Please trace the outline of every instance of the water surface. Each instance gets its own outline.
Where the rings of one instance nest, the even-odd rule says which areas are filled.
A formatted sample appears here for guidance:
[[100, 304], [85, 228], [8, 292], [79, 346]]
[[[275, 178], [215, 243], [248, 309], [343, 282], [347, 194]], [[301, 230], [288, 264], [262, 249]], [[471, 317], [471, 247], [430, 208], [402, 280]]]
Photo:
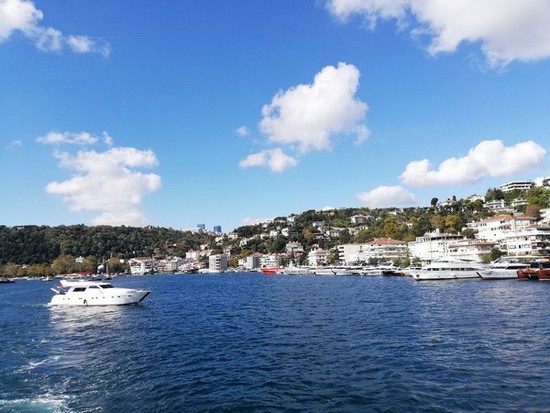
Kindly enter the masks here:
[[464, 280], [437, 282], [416, 282], [410, 278], [319, 276], [265, 276], [258, 274], [225, 275], [148, 276], [116, 278], [112, 283], [133, 287], [146, 287], [154, 291], [140, 306], [48, 308], [51, 282], [23, 281], [0, 285], [0, 412], [209, 412], [284, 412], [548, 411], [550, 407], [550, 299], [550, 283], [536, 282]]

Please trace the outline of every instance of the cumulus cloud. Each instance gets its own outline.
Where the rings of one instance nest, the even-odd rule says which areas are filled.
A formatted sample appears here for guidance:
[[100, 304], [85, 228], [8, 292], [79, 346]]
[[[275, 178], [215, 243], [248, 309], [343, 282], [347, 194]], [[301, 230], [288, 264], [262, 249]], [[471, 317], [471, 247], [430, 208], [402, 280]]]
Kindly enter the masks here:
[[488, 140], [482, 142], [468, 151], [468, 155], [460, 158], [453, 157], [443, 161], [436, 170], [431, 169], [431, 162], [427, 159], [410, 162], [400, 177], [401, 181], [405, 184], [418, 187], [424, 187], [441, 185], [473, 183], [485, 177], [495, 177], [511, 175], [533, 167], [541, 162], [546, 152], [544, 148], [532, 141], [522, 142], [506, 148], [501, 140]]
[[368, 129], [363, 123], [368, 109], [367, 105], [354, 97], [358, 89], [360, 73], [355, 66], [340, 62], [337, 67], [329, 66], [324, 68], [316, 75], [312, 84], [301, 84], [286, 91], [277, 93], [270, 104], [264, 106], [262, 110], [263, 117], [259, 125], [261, 132], [265, 134], [272, 143], [296, 146], [299, 153], [304, 153], [315, 150], [325, 150], [331, 148], [331, 138], [337, 134], [353, 134], [359, 142], [363, 140], [368, 136]]
[[359, 193], [357, 196], [363, 206], [373, 208], [395, 207], [400, 206], [408, 206], [417, 205], [418, 201], [414, 195], [402, 186], [380, 186], [367, 192]]
[[546, 0], [362, 0], [327, 0], [326, 5], [331, 14], [343, 20], [353, 15], [361, 15], [370, 27], [374, 28], [378, 20], [395, 19], [401, 28], [407, 27], [413, 36], [424, 35], [430, 37], [429, 52], [435, 54], [446, 52], [454, 52], [462, 42], [480, 43], [482, 52], [490, 65], [495, 67], [504, 66], [514, 60], [532, 61], [550, 57], [550, 3]]
[[41, 26], [40, 22], [43, 18], [43, 13], [37, 9], [32, 1], [28, 0], [0, 0], [0, 43], [7, 40], [15, 33], [20, 33], [24, 36], [32, 41], [39, 50], [46, 51], [60, 51], [65, 46], [78, 53], [97, 53], [106, 57], [111, 53], [111, 48], [109, 44], [99, 39], [95, 39], [85, 36], [65, 36], [58, 30], [54, 28]]
[[[99, 211], [100, 215], [93, 219], [92, 224], [97, 225], [118, 225], [141, 226], [148, 224], [148, 221], [139, 208], [143, 196], [161, 188], [161, 178], [154, 173], [145, 174], [137, 170], [141, 168], [151, 168], [156, 166], [158, 162], [154, 153], [150, 150], [140, 150], [128, 147], [116, 147], [104, 152], [98, 152], [90, 150], [77, 152], [76, 154], [60, 151], [53, 153], [61, 166], [73, 171], [73, 176], [62, 182], [50, 182], [45, 188], [47, 193], [61, 196], [63, 200], [67, 202], [71, 211]], [[41, 138], [43, 143], [60, 144], [58, 143], [85, 144], [97, 143], [100, 139], [84, 132], [77, 134], [59, 134], [51, 133]], [[104, 142], [112, 142], [112, 138], [104, 132], [103, 137]]]
[[37, 138], [37, 142], [45, 144], [58, 145], [66, 144], [83, 145], [94, 145], [101, 140], [108, 145], [112, 145], [112, 138], [105, 132], [103, 132], [101, 137], [94, 136], [87, 132], [79, 132], [75, 133], [71, 132], [58, 132], [52, 131], [45, 135]]
[[238, 127], [235, 131], [236, 134], [241, 137], [245, 137], [250, 135], [250, 133], [249, 129], [245, 126]]
[[298, 162], [296, 158], [285, 154], [280, 148], [277, 148], [272, 150], [267, 150], [252, 154], [240, 161], [239, 165], [241, 168], [258, 167], [262, 166], [267, 167], [273, 172], [282, 172], [288, 168], [297, 165]]

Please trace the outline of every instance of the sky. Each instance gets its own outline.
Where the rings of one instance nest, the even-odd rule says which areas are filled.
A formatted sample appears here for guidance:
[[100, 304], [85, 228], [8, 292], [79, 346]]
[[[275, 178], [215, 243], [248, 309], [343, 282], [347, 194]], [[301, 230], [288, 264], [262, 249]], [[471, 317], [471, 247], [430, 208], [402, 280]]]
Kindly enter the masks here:
[[220, 225], [223, 231], [312, 209], [352, 207], [392, 207], [429, 206], [432, 199], [464, 198], [515, 180], [537, 180], [550, 175], [550, 2], [544, 0], [233, 0], [170, 1], [0, 0], [0, 225], [150, 225], [180, 229]]

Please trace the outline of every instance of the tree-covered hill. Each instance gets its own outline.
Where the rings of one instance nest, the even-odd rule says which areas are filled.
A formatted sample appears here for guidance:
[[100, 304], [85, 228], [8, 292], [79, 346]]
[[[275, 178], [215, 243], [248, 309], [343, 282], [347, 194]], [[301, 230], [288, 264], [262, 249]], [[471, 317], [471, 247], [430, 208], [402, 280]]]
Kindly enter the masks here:
[[33, 264], [50, 263], [58, 257], [62, 255], [103, 258], [108, 258], [115, 255], [121, 258], [127, 258], [139, 256], [152, 256], [156, 254], [164, 254], [183, 255], [190, 249], [198, 249], [201, 244], [211, 242], [212, 237], [204, 234], [196, 234], [163, 228], [151, 227], [147, 228], [73, 225], [52, 227], [46, 226], [22, 226], [12, 227], [0, 226], [0, 264], [12, 263], [17, 264]]

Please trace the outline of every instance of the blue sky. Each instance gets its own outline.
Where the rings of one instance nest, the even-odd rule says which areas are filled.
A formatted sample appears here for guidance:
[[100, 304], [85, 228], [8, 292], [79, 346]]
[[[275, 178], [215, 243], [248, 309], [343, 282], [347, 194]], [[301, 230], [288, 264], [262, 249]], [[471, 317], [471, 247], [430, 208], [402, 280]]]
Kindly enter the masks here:
[[184, 229], [203, 223], [209, 228], [220, 224], [225, 232], [241, 225], [312, 209], [347, 207], [428, 206], [432, 198], [467, 197], [512, 180], [536, 179], [550, 175], [547, 152], [550, 146], [550, 3], [545, 0], [447, 0], [332, 0], [140, 1], [52, 1], [0, 0], [0, 174], [3, 188], [0, 205], [1, 225], [68, 225], [73, 224], [152, 225]]

